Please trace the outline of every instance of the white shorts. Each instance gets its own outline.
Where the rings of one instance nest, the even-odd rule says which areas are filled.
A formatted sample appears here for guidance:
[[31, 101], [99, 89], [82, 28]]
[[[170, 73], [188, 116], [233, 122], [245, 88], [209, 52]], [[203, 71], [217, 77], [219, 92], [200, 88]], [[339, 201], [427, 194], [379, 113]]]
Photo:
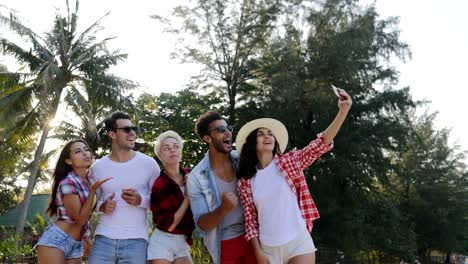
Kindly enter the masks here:
[[181, 234], [172, 234], [155, 228], [149, 240], [147, 252], [147, 260], [160, 259], [164, 259], [173, 262], [175, 259], [188, 256], [190, 258], [190, 247], [186, 241], [186, 236]]
[[272, 247], [264, 245], [261, 246], [264, 252], [268, 257], [270, 263], [288, 263], [289, 260], [296, 256], [312, 253], [315, 253], [317, 249], [316, 248], [313, 241], [311, 236], [307, 230], [301, 232], [291, 241], [283, 245], [279, 246]]

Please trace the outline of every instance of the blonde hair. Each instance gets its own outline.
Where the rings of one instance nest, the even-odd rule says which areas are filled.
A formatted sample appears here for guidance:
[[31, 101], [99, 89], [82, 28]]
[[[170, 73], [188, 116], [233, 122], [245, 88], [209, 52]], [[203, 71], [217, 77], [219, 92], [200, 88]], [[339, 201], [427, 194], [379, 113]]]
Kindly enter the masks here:
[[183, 140], [180, 136], [179, 134], [174, 131], [170, 130], [169, 130], [162, 133], [156, 138], [154, 148], [154, 152], [158, 158], [161, 150], [162, 142], [168, 138], [173, 138], [177, 141], [180, 146], [181, 152], [183, 148]]

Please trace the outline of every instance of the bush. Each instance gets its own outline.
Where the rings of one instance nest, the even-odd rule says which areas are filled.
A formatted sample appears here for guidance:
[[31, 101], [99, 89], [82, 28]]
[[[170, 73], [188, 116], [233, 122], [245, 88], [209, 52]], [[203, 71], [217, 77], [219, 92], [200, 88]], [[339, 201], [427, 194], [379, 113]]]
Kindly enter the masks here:
[[33, 255], [33, 249], [31, 245], [26, 244], [21, 246], [22, 240], [18, 235], [14, 234], [6, 238], [7, 239], [0, 240], [0, 259], [5, 260], [12, 263], [29, 256]]

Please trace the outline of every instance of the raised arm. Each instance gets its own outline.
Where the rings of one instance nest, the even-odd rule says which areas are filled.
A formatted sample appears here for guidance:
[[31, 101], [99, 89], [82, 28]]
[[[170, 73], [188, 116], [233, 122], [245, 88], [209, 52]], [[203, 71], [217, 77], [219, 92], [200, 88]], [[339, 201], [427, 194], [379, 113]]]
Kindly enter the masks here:
[[346, 91], [342, 89], [338, 89], [339, 92], [341, 96], [345, 98], [344, 100], [339, 99], [338, 102], [338, 106], [339, 110], [338, 113], [335, 118], [332, 122], [323, 133], [323, 136], [325, 140], [325, 144], [330, 144], [333, 140], [337, 134], [345, 120], [350, 109], [352, 104], [352, 100], [350, 96]]

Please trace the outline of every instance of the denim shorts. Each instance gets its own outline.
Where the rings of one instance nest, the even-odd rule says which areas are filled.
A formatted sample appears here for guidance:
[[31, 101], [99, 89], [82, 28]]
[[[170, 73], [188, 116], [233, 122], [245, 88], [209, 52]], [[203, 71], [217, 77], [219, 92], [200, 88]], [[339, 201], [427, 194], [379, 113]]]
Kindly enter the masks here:
[[182, 234], [174, 234], [163, 231], [155, 228], [149, 242], [148, 248], [147, 252], [148, 260], [159, 259], [164, 259], [173, 262], [175, 259], [183, 257], [190, 257], [190, 247], [186, 241], [186, 236]]
[[65, 259], [81, 258], [83, 254], [83, 242], [74, 240], [72, 237], [55, 224], [50, 224], [43, 233], [36, 245], [34, 247], [35, 249], [38, 245], [56, 248], [64, 252]]

